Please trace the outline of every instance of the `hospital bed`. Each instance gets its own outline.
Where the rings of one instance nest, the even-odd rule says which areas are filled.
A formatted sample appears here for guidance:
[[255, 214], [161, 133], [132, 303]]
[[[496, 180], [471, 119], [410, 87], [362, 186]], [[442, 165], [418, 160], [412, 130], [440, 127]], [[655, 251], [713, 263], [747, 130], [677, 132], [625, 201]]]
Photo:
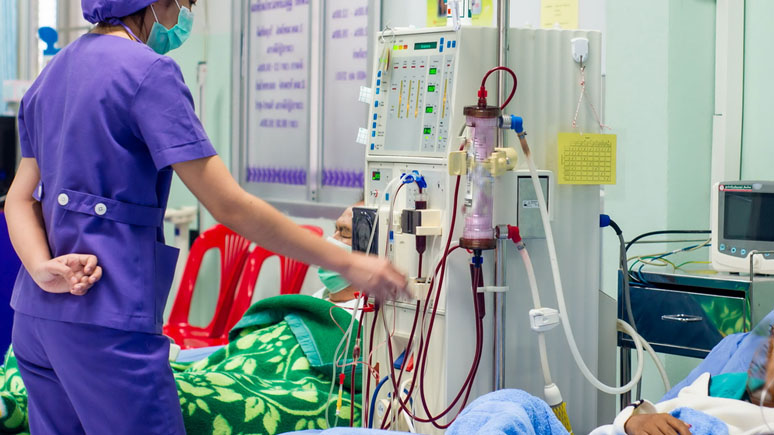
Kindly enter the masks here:
[[[545, 403], [540, 399], [518, 390], [502, 390], [481, 397], [468, 406], [447, 433], [451, 435], [473, 433], [470, 428], [490, 427], [500, 431], [495, 433], [509, 433], [564, 434], [563, 428]], [[731, 335], [722, 340], [699, 366], [682, 382], [674, 387], [662, 400], [670, 399], [684, 386], [693, 382], [701, 373], [708, 372], [714, 376], [719, 374], [746, 371], [755, 352], [768, 336], [769, 327], [774, 321], [774, 311], [761, 321], [751, 332]], [[246, 395], [237, 399], [229, 396], [230, 392], [219, 386], [228, 384], [228, 380], [215, 371], [217, 379], [206, 385], [196, 383], [200, 375], [203, 380], [209, 375], [205, 372], [197, 373], [193, 369], [193, 374], [184, 379], [194, 388], [210, 388], [227, 401], [222, 403], [225, 410], [229, 407], [239, 408], [240, 415], [244, 415], [244, 405], [253, 398]], [[242, 337], [234, 336], [230, 349], [214, 347], [182, 351], [177, 362], [206, 361], [211, 357], [210, 366], [216, 366], [220, 357], [220, 363], [230, 364], [226, 356], [230, 351], [238, 358], [237, 349], [244, 346], [238, 342]], [[294, 433], [303, 434], [346, 434], [383, 433], [377, 430], [335, 428], [326, 430], [303, 430]], [[191, 414], [203, 416], [207, 414], [199, 409], [203, 406], [189, 395], [183, 406], [184, 413], [190, 420], [189, 409], [194, 410]], [[7, 389], [18, 388], [18, 385], [3, 384], [0, 375], [0, 387]], [[250, 367], [238, 370], [237, 376], [241, 376], [250, 371]], [[328, 392], [323, 387], [320, 391], [320, 398]], [[277, 311], [281, 306], [272, 306], [270, 312]], [[331, 323], [330, 329], [339, 330]], [[198, 430], [190, 433], [206, 433]], [[283, 393], [290, 394], [291, 390]], [[4, 419], [0, 418], [1, 425]]]

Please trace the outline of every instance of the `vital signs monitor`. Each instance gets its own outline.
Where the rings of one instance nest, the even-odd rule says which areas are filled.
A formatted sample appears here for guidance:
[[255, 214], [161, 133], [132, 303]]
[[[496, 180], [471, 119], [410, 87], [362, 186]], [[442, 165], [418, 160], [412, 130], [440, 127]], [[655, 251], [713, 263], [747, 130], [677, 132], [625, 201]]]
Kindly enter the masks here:
[[711, 211], [712, 233], [711, 260], [713, 268], [718, 271], [729, 272], [750, 272], [750, 255], [754, 254], [754, 273], [774, 274], [774, 221], [774, 181], [730, 181], [715, 184], [712, 193], [712, 207]]

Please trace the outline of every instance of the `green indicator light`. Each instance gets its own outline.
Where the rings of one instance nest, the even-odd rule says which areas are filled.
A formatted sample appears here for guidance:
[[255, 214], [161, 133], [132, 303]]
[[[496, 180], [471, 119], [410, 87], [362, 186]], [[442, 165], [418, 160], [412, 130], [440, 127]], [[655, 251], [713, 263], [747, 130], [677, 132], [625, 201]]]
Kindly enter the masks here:
[[424, 133], [425, 135], [429, 135], [432, 134], [432, 128], [428, 127], [429, 128], [424, 128]]
[[436, 75], [437, 73], [437, 68], [430, 68], [429, 70], [429, 74], [432, 75]]
[[394, 45], [393, 48], [393, 50], [400, 50], [401, 46], [397, 45]]
[[379, 171], [374, 171], [372, 174], [372, 180], [375, 181], [380, 181], [381, 175]]
[[436, 86], [434, 85], [429, 85], [428, 88], [428, 92], [435, 92]]
[[414, 49], [416, 50], [435, 49], [439, 46], [437, 42], [422, 42], [420, 43], [415, 43], [414, 45]]
[[432, 106], [427, 106], [425, 112], [428, 113], [433, 113], [433, 109], [434, 110]]

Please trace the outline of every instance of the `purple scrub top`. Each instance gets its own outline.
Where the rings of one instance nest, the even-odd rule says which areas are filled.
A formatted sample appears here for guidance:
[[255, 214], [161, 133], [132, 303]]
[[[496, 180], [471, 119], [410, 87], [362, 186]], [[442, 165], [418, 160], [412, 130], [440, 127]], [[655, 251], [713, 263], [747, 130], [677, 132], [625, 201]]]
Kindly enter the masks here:
[[53, 257], [71, 253], [95, 254], [103, 268], [103, 278], [84, 296], [47, 293], [40, 289], [23, 267], [17, 278], [11, 304], [16, 311], [45, 319], [97, 325], [129, 331], [156, 333], [161, 331], [163, 311], [173, 277], [178, 251], [164, 244], [162, 228], [172, 175], [171, 164], [212, 156], [216, 153], [194, 111], [193, 100], [176, 63], [138, 42], [110, 35], [88, 34], [76, 40], [55, 56], [23, 98], [19, 115], [20, 143], [23, 157], [36, 158], [42, 178], [34, 197], [41, 202], [49, 246]]

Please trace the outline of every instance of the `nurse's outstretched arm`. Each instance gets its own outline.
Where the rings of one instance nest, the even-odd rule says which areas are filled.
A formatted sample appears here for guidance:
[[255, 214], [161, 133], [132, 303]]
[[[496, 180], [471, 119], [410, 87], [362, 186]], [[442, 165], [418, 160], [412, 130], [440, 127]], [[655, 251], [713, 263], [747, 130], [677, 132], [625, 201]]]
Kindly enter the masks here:
[[188, 187], [218, 221], [249, 239], [271, 251], [331, 270], [339, 273], [356, 288], [362, 289], [378, 299], [397, 296], [406, 293], [406, 278], [385, 259], [359, 254], [343, 254], [342, 250], [301, 228], [266, 202], [245, 192], [233, 178], [219, 156], [205, 158], [174, 164], [173, 168]]
[[43, 290], [52, 293], [70, 293], [83, 296], [102, 277], [102, 270], [95, 255], [70, 254], [52, 259], [47, 241], [41, 206], [32, 196], [40, 180], [39, 168], [34, 158], [23, 158], [8, 194], [5, 207], [5, 212], [12, 244], [28, 273]]

